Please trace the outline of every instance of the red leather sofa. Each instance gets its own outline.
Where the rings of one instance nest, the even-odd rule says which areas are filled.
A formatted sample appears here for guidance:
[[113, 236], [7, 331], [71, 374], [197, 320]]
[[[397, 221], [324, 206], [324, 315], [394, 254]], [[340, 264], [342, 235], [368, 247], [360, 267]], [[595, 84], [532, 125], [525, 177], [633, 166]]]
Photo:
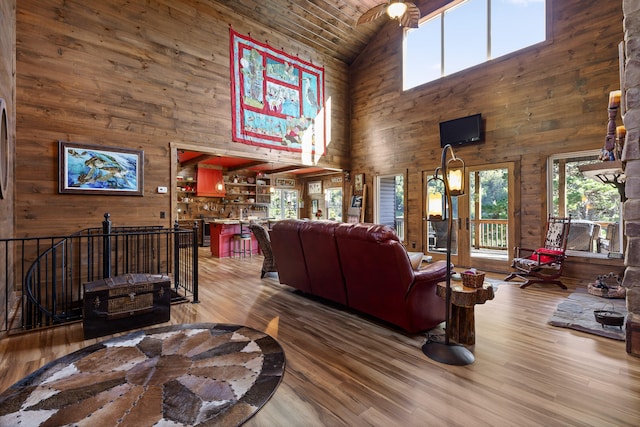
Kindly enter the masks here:
[[446, 261], [437, 261], [419, 270], [413, 270], [407, 251], [391, 227], [365, 223], [351, 224], [323, 221], [284, 220], [277, 223], [272, 227], [271, 236], [272, 250], [276, 263], [280, 282], [309, 294], [325, 298], [399, 327], [410, 333], [414, 333], [431, 329], [445, 320], [445, 301], [436, 295], [436, 284], [446, 279]]

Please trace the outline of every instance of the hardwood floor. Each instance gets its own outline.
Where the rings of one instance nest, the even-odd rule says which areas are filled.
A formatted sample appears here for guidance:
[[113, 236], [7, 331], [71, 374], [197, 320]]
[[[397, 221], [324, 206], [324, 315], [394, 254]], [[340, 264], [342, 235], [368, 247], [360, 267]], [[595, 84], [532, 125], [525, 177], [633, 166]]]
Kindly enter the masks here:
[[[578, 285], [569, 283], [569, 292], [550, 285], [535, 285], [523, 290], [515, 283], [500, 284], [494, 300], [476, 307], [476, 363], [462, 367], [442, 365], [427, 358], [420, 350], [426, 335], [409, 335], [356, 314], [300, 295], [280, 284], [273, 273], [260, 280], [261, 257], [219, 260], [211, 258], [207, 248], [202, 248], [200, 262], [200, 303], [172, 306], [171, 323], [211, 322], [241, 324], [265, 331], [279, 341], [285, 350], [287, 363], [284, 379], [274, 396], [247, 426], [562, 426], [636, 426], [640, 424], [640, 359], [626, 354], [624, 342], [550, 326], [546, 322], [558, 303]], [[24, 376], [48, 362], [99, 340], [82, 340], [82, 324], [74, 324], [41, 332], [8, 337], [0, 340], [0, 390], [4, 390]]]

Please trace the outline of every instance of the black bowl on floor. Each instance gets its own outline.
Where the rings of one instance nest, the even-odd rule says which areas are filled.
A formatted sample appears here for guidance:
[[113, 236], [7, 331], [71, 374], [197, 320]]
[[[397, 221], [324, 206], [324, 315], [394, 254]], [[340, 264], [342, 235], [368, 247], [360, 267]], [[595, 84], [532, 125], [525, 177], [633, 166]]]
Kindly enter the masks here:
[[617, 326], [621, 328], [623, 324], [625, 316], [619, 312], [608, 310], [594, 310], [595, 320], [599, 323], [604, 327], [605, 325], [610, 326]]

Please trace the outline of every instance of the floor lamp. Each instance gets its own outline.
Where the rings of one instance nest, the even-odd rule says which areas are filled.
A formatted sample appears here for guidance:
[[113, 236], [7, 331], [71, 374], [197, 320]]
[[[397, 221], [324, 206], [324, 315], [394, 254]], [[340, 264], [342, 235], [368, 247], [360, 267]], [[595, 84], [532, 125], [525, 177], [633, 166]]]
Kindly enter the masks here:
[[[436, 168], [434, 176], [429, 181], [442, 181], [444, 185], [445, 197], [445, 207], [442, 206], [443, 199], [441, 194], [437, 192], [429, 192], [429, 182], [427, 184], [427, 204], [428, 220], [433, 221], [447, 221], [447, 230], [446, 260], [447, 266], [445, 296], [446, 313], [444, 342], [432, 341], [429, 336], [422, 348], [423, 353], [431, 359], [445, 364], [462, 366], [473, 363], [475, 359], [473, 353], [464, 346], [450, 343], [451, 281], [452, 272], [451, 261], [453, 221], [452, 198], [464, 194], [464, 162], [456, 156], [451, 146], [447, 144], [442, 151], [441, 167]], [[442, 179], [437, 176], [442, 173]], [[452, 157], [447, 160], [449, 153]]]

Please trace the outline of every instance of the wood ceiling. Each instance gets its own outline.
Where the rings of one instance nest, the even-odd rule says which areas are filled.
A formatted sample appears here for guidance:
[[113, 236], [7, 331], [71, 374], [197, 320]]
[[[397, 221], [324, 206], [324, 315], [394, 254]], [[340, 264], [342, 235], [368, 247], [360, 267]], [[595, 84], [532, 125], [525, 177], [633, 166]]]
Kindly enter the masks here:
[[348, 64], [352, 63], [372, 38], [388, 20], [385, 16], [373, 22], [356, 26], [356, 21], [365, 11], [387, 0], [268, 0], [264, 1], [246, 0], [211, 0], [227, 7], [237, 14], [268, 27], [319, 52]]

